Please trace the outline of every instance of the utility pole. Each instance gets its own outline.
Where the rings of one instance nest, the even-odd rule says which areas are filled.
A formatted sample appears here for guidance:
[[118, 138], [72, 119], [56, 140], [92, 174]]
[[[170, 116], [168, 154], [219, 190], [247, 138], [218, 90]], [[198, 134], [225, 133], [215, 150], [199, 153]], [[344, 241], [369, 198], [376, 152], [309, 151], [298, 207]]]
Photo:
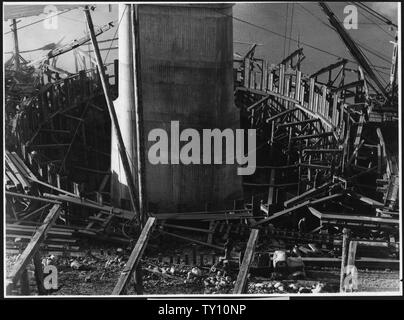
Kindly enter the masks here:
[[89, 6], [85, 6], [85, 13], [87, 21], [91, 39], [93, 46], [94, 52], [96, 59], [101, 82], [106, 100], [113, 128], [118, 141], [118, 148], [121, 159], [123, 165], [126, 178], [128, 185], [130, 198], [132, 207], [139, 223], [141, 219], [139, 212], [139, 207], [136, 198], [136, 191], [131, 170], [130, 167], [128, 158], [122, 136], [117, 116], [115, 111], [114, 106], [109, 90], [109, 83], [108, 83], [104, 68], [95, 34]]
[[20, 68], [20, 57], [18, 39], [17, 26], [17, 22], [15, 18], [14, 20], [13, 18], [11, 28], [12, 26], [12, 31], [14, 43], [14, 56], [15, 70], [19, 70]]
[[147, 199], [145, 179], [145, 168], [144, 135], [143, 107], [142, 98], [141, 71], [139, 24], [139, 16], [138, 5], [132, 3], [131, 8], [131, 18], [132, 22], [131, 24], [132, 34], [133, 70], [135, 106], [136, 124], [136, 147], [137, 157], [138, 191], [140, 222], [142, 226], [146, 219], [147, 211]]

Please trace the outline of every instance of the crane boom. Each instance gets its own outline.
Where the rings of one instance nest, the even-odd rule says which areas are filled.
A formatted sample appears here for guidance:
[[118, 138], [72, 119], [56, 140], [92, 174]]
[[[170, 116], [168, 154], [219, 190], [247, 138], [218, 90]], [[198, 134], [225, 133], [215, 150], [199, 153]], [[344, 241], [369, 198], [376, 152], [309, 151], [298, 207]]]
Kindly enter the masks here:
[[385, 88], [376, 75], [367, 61], [365, 56], [358, 47], [355, 42], [346, 31], [337, 18], [331, 10], [328, 5], [323, 2], [319, 2], [320, 7], [321, 7], [328, 17], [331, 24], [339, 35], [346, 46], [355, 60], [364, 71], [374, 83], [380, 91], [381, 94], [387, 99], [388, 94]]

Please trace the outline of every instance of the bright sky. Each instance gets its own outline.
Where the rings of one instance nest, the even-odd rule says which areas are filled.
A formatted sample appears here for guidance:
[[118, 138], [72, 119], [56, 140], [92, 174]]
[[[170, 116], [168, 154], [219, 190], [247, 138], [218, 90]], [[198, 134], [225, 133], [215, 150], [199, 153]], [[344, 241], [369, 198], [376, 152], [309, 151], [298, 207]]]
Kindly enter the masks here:
[[[237, 41], [264, 44], [255, 52], [257, 56], [266, 58], [272, 63], [279, 63], [287, 53], [297, 48], [296, 42], [286, 40], [272, 33], [273, 32], [296, 39], [300, 39], [306, 58], [303, 64], [303, 71], [311, 73], [318, 69], [336, 61], [337, 57], [313, 49], [303, 44], [305, 43], [337, 55], [351, 59], [350, 54], [335, 31], [325, 25], [329, 25], [327, 18], [317, 3], [238, 3], [233, 7], [234, 25], [234, 52], [244, 53], [250, 45], [237, 43]], [[82, 9], [76, 9], [58, 16], [58, 30], [48, 30], [44, 28], [43, 22], [19, 30], [19, 46], [21, 51], [37, 48], [52, 42], [57, 42], [63, 38], [63, 43], [82, 37], [86, 31], [85, 17]], [[388, 73], [393, 47], [390, 41], [394, 39], [395, 31], [391, 31], [388, 26], [358, 8], [359, 14], [359, 30], [349, 30], [350, 35], [361, 43], [365, 48], [369, 48], [382, 58], [364, 51], [373, 64], [385, 68], [378, 70]], [[118, 6], [114, 4], [110, 6], [103, 4], [98, 4], [96, 10], [92, 13], [94, 24], [99, 26], [118, 20]], [[367, 2], [366, 4], [389, 18], [397, 24], [398, 3]], [[70, 71], [74, 70], [72, 54], [69, 53], [59, 58], [57, 65]], [[343, 9], [349, 2], [331, 2], [328, 4], [341, 21], [344, 16]], [[3, 36], [4, 52], [11, 51], [13, 47], [12, 37], [10, 33]], [[21, 18], [20, 27], [44, 18], [44, 14], [36, 17]], [[116, 26], [97, 38], [100, 40], [112, 38], [116, 31]], [[31, 53], [23, 54], [26, 59], [33, 60], [43, 55], [43, 50]], [[107, 57], [109, 63], [117, 57], [117, 50], [112, 50]], [[9, 31], [11, 21], [3, 21], [3, 32]], [[111, 43], [104, 43], [99, 46], [106, 49]], [[108, 51], [102, 51], [104, 59]], [[384, 78], [388, 79], [387, 74], [382, 74]], [[241, 23], [238, 19], [246, 21]], [[116, 46], [117, 42], [112, 45]]]

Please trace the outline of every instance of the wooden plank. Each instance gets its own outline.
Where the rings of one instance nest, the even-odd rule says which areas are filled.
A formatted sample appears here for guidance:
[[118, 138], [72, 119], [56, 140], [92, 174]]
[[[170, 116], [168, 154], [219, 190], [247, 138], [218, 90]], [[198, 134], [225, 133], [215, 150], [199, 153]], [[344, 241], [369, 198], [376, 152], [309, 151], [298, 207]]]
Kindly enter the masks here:
[[349, 241], [350, 235], [350, 230], [345, 228], [343, 230], [343, 240], [341, 257], [341, 261], [340, 280], [340, 292], [343, 292], [345, 275], [346, 273], [346, 263], [348, 252]]
[[399, 220], [394, 219], [390, 218], [391, 219], [385, 218], [379, 218], [364, 216], [360, 216], [341, 214], [343, 215], [335, 214], [328, 214], [322, 213], [312, 207], [308, 207], [310, 212], [317, 217], [322, 220], [326, 219], [327, 220], [334, 220], [351, 221], [355, 221], [363, 223], [370, 222], [368, 223], [381, 224], [390, 225], [394, 226], [394, 225], [398, 226], [399, 224]]
[[308, 109], [311, 110], [313, 110], [314, 98], [315, 82], [314, 78], [312, 78], [310, 79], [309, 96]]
[[275, 169], [271, 169], [270, 178], [270, 184], [268, 192], [268, 199], [267, 203], [268, 205], [272, 205], [273, 203], [274, 190], [275, 178], [276, 173]]
[[14, 176], [15, 176], [22, 186], [24, 190], [28, 190], [30, 189], [30, 185], [28, 181], [24, 178], [20, 171], [18, 170], [16, 166], [7, 154], [6, 152], [5, 158], [7, 166], [10, 168]]
[[126, 210], [105, 205], [101, 205], [96, 202], [83, 198], [72, 197], [64, 195], [57, 195], [49, 194], [45, 193], [43, 196], [47, 198], [53, 199], [62, 202], [66, 202], [95, 209], [102, 211], [108, 214], [113, 214], [125, 219], [132, 220], [135, 214], [130, 211]]
[[268, 67], [267, 62], [265, 59], [263, 62], [262, 79], [262, 81], [261, 86], [262, 84], [261, 90], [266, 91], [268, 86]]
[[5, 193], [6, 195], [20, 198], [24, 198], [38, 201], [50, 203], [56, 204], [60, 204], [62, 202], [41, 197], [33, 196], [14, 192], [6, 191]]
[[322, 89], [320, 105], [321, 105], [321, 112], [325, 118], [327, 118], [329, 117], [328, 110], [329, 112], [327, 105], [327, 87], [325, 86], [323, 86]]
[[302, 75], [301, 71], [297, 71], [296, 75], [295, 86], [295, 100], [300, 101], [301, 101], [301, 81]]
[[132, 251], [130, 256], [123, 270], [120, 275], [116, 285], [113, 290], [112, 295], [121, 295], [125, 293], [125, 289], [130, 279], [132, 274], [137, 267], [139, 263], [144, 251], [153, 229], [154, 224], [156, 219], [152, 217], [147, 219], [147, 221], [141, 233], [133, 250]]
[[188, 241], [206, 246], [219, 250], [223, 250], [224, 252], [224, 248], [220, 246], [215, 245], [205, 242], [194, 239], [188, 237], [182, 236], [176, 234], [161, 230], [159, 230], [160, 233], [172, 236], [173, 237], [174, 237]]
[[50, 189], [55, 190], [69, 196], [78, 198], [80, 197], [75, 194], [70, 192], [59, 188], [48, 183], [44, 182], [40, 180], [35, 177], [36, 178], [29, 177], [29, 178], [32, 182], [37, 183]]
[[299, 109], [297, 108], [291, 108], [293, 109], [286, 110], [281, 112], [270, 118], [266, 119], [267, 124], [268, 123], [277, 119], [283, 116], [293, 112]]
[[336, 194], [331, 195], [324, 197], [322, 197], [322, 198], [311, 201], [312, 206], [313, 204], [317, 204], [328, 201], [334, 199], [338, 198], [344, 195], [343, 193], [338, 193]]
[[8, 278], [14, 283], [17, 281], [21, 274], [25, 269], [31, 259], [38, 249], [42, 241], [45, 239], [47, 231], [49, 230], [51, 226], [57, 218], [60, 212], [61, 206], [58, 204], [52, 207], [49, 213], [46, 217], [41, 226], [38, 227], [32, 239], [14, 265], [12, 270]]
[[22, 159], [18, 156], [16, 152], [11, 152], [12, 155], [14, 159], [18, 162], [19, 166], [22, 170], [23, 173], [27, 176], [35, 177], [35, 176], [32, 172], [27, 166]]
[[253, 227], [257, 227], [256, 226], [270, 221], [281, 216], [292, 212], [306, 206], [310, 203], [310, 201], [306, 201], [302, 203], [275, 213], [269, 217], [252, 224], [251, 226]]
[[244, 61], [244, 86], [247, 88], [251, 87], [250, 86], [250, 59], [246, 58]]
[[370, 198], [357, 193], [351, 191], [351, 192], [348, 193], [350, 196], [363, 202], [377, 208], [383, 208], [384, 206], [384, 204], [380, 202]]
[[293, 122], [286, 123], [282, 123], [277, 126], [279, 128], [290, 126], [303, 125], [310, 123], [317, 122], [321, 120], [316, 118], [314, 119], [309, 119]]
[[293, 137], [292, 136], [292, 140], [300, 140], [309, 139], [322, 138], [326, 137], [333, 136], [333, 132], [325, 132], [317, 134], [304, 135]]
[[209, 229], [206, 229], [190, 227], [186, 226], [177, 225], [169, 224], [165, 223], [164, 226], [165, 227], [173, 228], [177, 229], [193, 231], [205, 233], [209, 233], [210, 234], [214, 232]]
[[287, 207], [309, 196], [311, 196], [326, 189], [327, 188], [333, 184], [330, 182], [328, 182], [316, 188], [309, 189], [309, 190], [284, 202], [284, 206]]
[[240, 294], [245, 293], [245, 290], [247, 282], [247, 278], [250, 266], [253, 259], [256, 245], [258, 239], [259, 229], [252, 229], [250, 235], [244, 255], [242, 263], [238, 274], [233, 293], [236, 294]]

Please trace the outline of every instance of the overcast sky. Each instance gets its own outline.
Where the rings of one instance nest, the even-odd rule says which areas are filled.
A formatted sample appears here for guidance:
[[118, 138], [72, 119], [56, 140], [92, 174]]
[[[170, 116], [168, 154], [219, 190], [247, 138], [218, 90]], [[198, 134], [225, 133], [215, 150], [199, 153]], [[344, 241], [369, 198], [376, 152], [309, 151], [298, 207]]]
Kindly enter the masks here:
[[[310, 73], [339, 59], [329, 54], [310, 48], [306, 44], [342, 57], [351, 58], [349, 53], [337, 34], [327, 26], [328, 22], [327, 18], [316, 2], [306, 3], [238, 3], [233, 7], [234, 25], [234, 52], [244, 53], [248, 48], [249, 44], [241, 44], [236, 41], [263, 44], [257, 48], [257, 56], [264, 57], [272, 63], [279, 63], [287, 53], [296, 49], [298, 44], [294, 41], [288, 41], [272, 32], [300, 40], [306, 59], [303, 64], [303, 71]], [[23, 29], [19, 31], [19, 45], [21, 51], [37, 48], [52, 42], [57, 42], [63, 38], [63, 43], [82, 37], [86, 31], [85, 17], [82, 9], [75, 9], [59, 16], [57, 30], [46, 30], [42, 22]], [[385, 68], [379, 70], [388, 74], [393, 45], [388, 41], [393, 40], [395, 32], [375, 18], [358, 8], [359, 12], [359, 30], [349, 30], [350, 35], [366, 47], [370, 48], [379, 55], [383, 56], [385, 60], [366, 52], [373, 64]], [[100, 4], [93, 13], [94, 24], [100, 26], [118, 20], [118, 8], [115, 4], [111, 6]], [[397, 24], [398, 3], [368, 3], [367, 5], [388, 17]], [[343, 9], [349, 2], [330, 2], [329, 6], [342, 21], [344, 16]], [[72, 54], [66, 54], [59, 59], [58, 66], [73, 71]], [[11, 51], [13, 47], [12, 37], [10, 33], [3, 36], [4, 51]], [[21, 18], [20, 27], [29, 24], [45, 17], [45, 14], [33, 17]], [[27, 60], [36, 59], [45, 52], [39, 52], [29, 53], [23, 55]], [[109, 39], [113, 37], [116, 30], [116, 26], [97, 39]], [[108, 56], [108, 63], [117, 57], [117, 50], [112, 50]], [[10, 21], [3, 21], [3, 33], [10, 30]], [[110, 43], [102, 43], [100, 47], [109, 47]], [[103, 50], [102, 54], [104, 58], [107, 52]], [[389, 77], [384, 73], [384, 79]]]

